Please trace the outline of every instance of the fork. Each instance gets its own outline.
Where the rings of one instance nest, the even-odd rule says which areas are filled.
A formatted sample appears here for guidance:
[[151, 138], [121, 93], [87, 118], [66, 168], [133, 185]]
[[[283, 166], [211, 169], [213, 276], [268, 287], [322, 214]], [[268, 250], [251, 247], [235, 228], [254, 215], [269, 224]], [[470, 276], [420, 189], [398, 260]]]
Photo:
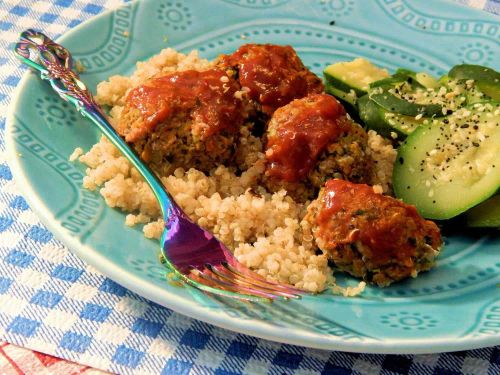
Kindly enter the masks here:
[[300, 298], [303, 290], [269, 281], [239, 263], [230, 251], [216, 237], [193, 222], [175, 202], [158, 177], [152, 171], [116, 132], [86, 86], [72, 69], [73, 60], [69, 51], [40, 32], [29, 29], [21, 33], [19, 41], [15, 46], [15, 54], [24, 63], [41, 73], [41, 79], [49, 81], [52, 87], [61, 98], [73, 104], [81, 114], [91, 120], [101, 131], [121, 152], [137, 170], [149, 185], [159, 202], [165, 226], [161, 239], [161, 249], [164, 264], [179, 278], [187, 284], [205, 292], [247, 301], [270, 301], [278, 299]]

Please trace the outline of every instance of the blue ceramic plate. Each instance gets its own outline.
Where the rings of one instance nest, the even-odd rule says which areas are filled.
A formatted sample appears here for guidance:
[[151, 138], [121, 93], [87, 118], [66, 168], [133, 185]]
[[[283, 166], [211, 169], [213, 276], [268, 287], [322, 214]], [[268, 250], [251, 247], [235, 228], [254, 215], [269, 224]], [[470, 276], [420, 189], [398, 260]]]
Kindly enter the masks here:
[[[81, 189], [83, 166], [68, 162], [68, 157], [77, 145], [88, 149], [99, 137], [98, 131], [49, 90], [49, 86], [30, 72], [22, 81], [9, 118], [7, 139], [11, 164], [16, 178], [30, 204], [50, 230], [76, 254], [115, 281], [153, 301], [189, 316], [232, 330], [276, 341], [318, 348], [365, 352], [394, 353], [421, 353], [468, 349], [500, 344], [500, 238], [494, 234], [462, 233], [450, 234], [438, 265], [434, 270], [415, 279], [384, 289], [369, 287], [362, 297], [349, 299], [325, 294], [295, 302], [254, 305], [214, 300], [193, 289], [171, 286], [165, 280], [165, 272], [158, 261], [158, 243], [144, 238], [139, 229], [125, 228], [123, 213], [106, 207], [99, 194]], [[206, 59], [229, 52], [246, 42], [291, 44], [310, 68], [319, 74], [328, 63], [362, 56], [392, 71], [400, 66], [440, 76], [453, 65], [463, 61], [500, 68], [499, 18], [445, 1], [375, 0], [371, 1], [339, 0], [215, 0], [211, 1], [151, 0], [131, 3], [123, 8], [106, 13], [78, 27], [59, 40], [84, 64], [86, 70], [82, 77], [92, 87], [113, 74], [131, 73], [136, 61], [146, 59], [168, 45], [184, 52], [197, 48]]]

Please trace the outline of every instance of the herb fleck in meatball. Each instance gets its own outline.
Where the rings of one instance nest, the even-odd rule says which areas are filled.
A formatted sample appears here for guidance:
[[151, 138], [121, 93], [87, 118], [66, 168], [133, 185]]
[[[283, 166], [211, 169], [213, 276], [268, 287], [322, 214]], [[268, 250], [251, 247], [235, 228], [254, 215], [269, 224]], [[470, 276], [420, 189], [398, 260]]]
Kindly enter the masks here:
[[372, 187], [362, 184], [356, 184], [338, 179], [332, 179], [327, 182], [316, 200], [311, 203], [308, 209], [307, 219], [311, 222], [316, 243], [319, 247], [339, 269], [370, 282], [383, 286], [410, 277], [416, 277], [418, 272], [428, 270], [433, 266], [435, 257], [438, 255], [442, 242], [439, 229], [436, 224], [421, 217], [414, 206], [408, 205], [394, 198], [375, 193]]

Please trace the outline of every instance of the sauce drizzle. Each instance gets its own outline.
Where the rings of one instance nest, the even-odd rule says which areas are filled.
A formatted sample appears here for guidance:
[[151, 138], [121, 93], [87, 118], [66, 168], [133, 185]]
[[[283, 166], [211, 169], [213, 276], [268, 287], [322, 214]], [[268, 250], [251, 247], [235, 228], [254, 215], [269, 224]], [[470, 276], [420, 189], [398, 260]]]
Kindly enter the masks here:
[[294, 99], [304, 97], [311, 93], [321, 93], [323, 89], [322, 80], [307, 69], [291, 46], [280, 46], [268, 44], [246, 44], [230, 55], [222, 56], [221, 61], [224, 66], [237, 67], [241, 86], [249, 89], [249, 97], [262, 105], [262, 111], [269, 115], [278, 108], [287, 104]]
[[318, 228], [318, 235], [332, 248], [337, 245], [350, 244], [359, 241], [366, 247], [365, 251], [371, 251], [371, 259], [375, 265], [381, 265], [393, 259], [403, 263], [416, 256], [416, 243], [427, 243], [435, 249], [439, 248], [441, 241], [439, 229], [436, 224], [421, 217], [414, 206], [405, 204], [399, 200], [376, 193], [371, 186], [363, 184], [355, 184], [339, 179], [332, 179], [327, 182], [322, 193], [322, 199], [316, 221]]
[[278, 109], [274, 114], [269, 125], [270, 130], [267, 143], [266, 157], [269, 163], [267, 171], [268, 175], [291, 182], [299, 181], [305, 177], [313, 167], [322, 151], [331, 143], [337, 139], [350, 127], [350, 121], [346, 118], [344, 108], [335, 98], [326, 94], [314, 94], [304, 98], [295, 100], [286, 106]]
[[221, 69], [212, 69], [201, 72], [190, 70], [173, 73], [160, 77], [151, 79], [144, 84], [132, 90], [129, 94], [126, 101], [126, 110], [137, 109], [142, 117], [142, 121], [135, 125], [126, 136], [127, 142], [134, 142], [147, 136], [157, 125], [182, 112], [188, 112], [196, 127], [192, 132], [201, 139], [205, 139], [224, 130], [231, 132], [236, 132], [243, 121], [243, 104], [241, 100], [236, 98], [235, 94], [240, 88], [237, 81], [227, 75], [226, 71]]

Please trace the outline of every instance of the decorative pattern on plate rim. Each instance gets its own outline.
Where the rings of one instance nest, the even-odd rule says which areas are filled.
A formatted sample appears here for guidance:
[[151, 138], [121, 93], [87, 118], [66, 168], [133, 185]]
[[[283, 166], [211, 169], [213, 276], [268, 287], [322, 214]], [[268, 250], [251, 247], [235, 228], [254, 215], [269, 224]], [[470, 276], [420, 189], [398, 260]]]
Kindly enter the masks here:
[[429, 32], [436, 33], [441, 35], [445, 34], [487, 38], [498, 43], [498, 39], [500, 36], [500, 25], [498, 22], [480, 21], [476, 21], [464, 19], [453, 19], [442, 17], [432, 16], [416, 9], [409, 0], [376, 0], [381, 7], [389, 16], [402, 24], [414, 29]]
[[457, 54], [457, 56], [462, 60], [474, 64], [484, 65], [488, 65], [492, 63], [495, 57], [495, 51], [499, 51], [498, 45], [494, 45], [490, 43], [482, 42], [477, 42], [473, 43], [471, 42], [463, 46]]
[[98, 224], [104, 213], [105, 206], [102, 198], [98, 193], [83, 189], [82, 184], [84, 174], [72, 163], [68, 161], [68, 156], [65, 157], [59, 153], [52, 147], [44, 142], [36, 135], [31, 131], [29, 126], [19, 119], [17, 124], [12, 129], [13, 136], [18, 144], [25, 150], [41, 161], [65, 180], [71, 188], [72, 194], [70, 201], [65, 207], [55, 214], [55, 218], [61, 221], [61, 226], [65, 229], [73, 236], [79, 236], [83, 243]]
[[[224, 50], [235, 49], [244, 42], [253, 42], [262, 43], [271, 37], [285, 44], [293, 44], [301, 56], [307, 53], [314, 53], [317, 60], [312, 68], [316, 73], [320, 73], [323, 68], [332, 61], [332, 57], [349, 59], [358, 56], [369, 56], [376, 51], [380, 53], [380, 58], [370, 58], [376, 64], [392, 69], [404, 65], [408, 67], [431, 72], [437, 75], [443, 75], [448, 65], [431, 55], [424, 55], [421, 51], [417, 52], [390, 41], [350, 29], [338, 27], [334, 31], [329, 27], [319, 23], [287, 19], [268, 19], [243, 22], [216, 30], [180, 43], [174, 47], [185, 52], [197, 48], [201, 54], [212, 59]], [[326, 44], [334, 46], [332, 47], [320, 46]]]
[[107, 35], [103, 37], [103, 41], [100, 46], [87, 51], [73, 54], [76, 61], [79, 61], [87, 74], [104, 72], [111, 69], [120, 63], [130, 50], [132, 33], [133, 33], [135, 16], [137, 12], [137, 1], [124, 6], [112, 13], [109, 22], [109, 31]]
[[70, 107], [68, 103], [61, 101], [58, 97], [52, 96], [46, 96], [42, 98], [37, 98], [35, 102], [35, 106], [38, 110], [38, 114], [47, 122], [49, 127], [54, 124], [60, 126], [73, 126], [77, 119], [75, 112], [69, 109]]
[[159, 5], [157, 13], [158, 13], [158, 19], [166, 26], [175, 30], [180, 30], [185, 31], [192, 23], [192, 16], [187, 6], [185, 6], [185, 3], [177, 2], [168, 2], [165, 4], [163, 3]]
[[397, 313], [391, 313], [380, 316], [380, 323], [391, 328], [402, 329], [406, 331], [417, 330], [424, 330], [434, 328], [439, 323], [438, 320], [434, 319], [431, 314], [423, 314], [416, 312], [401, 311]]
[[462, 335], [462, 337], [473, 336], [496, 335], [500, 334], [500, 297], [492, 302], [483, 307], [476, 316], [476, 319], [474, 325]]
[[230, 4], [235, 5], [246, 8], [268, 8], [280, 6], [289, 2], [289, 0], [221, 0], [223, 1]]
[[348, 16], [353, 10], [356, 5], [361, 3], [359, 1], [356, 3], [355, 0], [318, 0], [321, 5], [322, 11], [333, 17], [339, 17]]

